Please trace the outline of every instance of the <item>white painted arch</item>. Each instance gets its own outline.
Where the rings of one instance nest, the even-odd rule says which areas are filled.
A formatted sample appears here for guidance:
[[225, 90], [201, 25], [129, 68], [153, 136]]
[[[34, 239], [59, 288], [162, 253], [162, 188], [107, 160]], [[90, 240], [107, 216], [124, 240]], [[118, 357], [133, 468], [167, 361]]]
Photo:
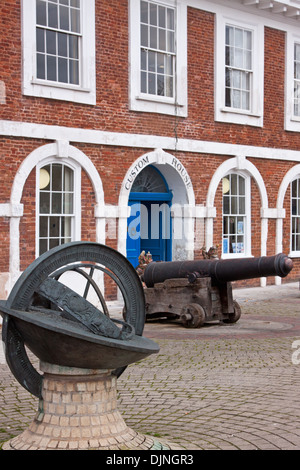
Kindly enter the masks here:
[[[276, 253], [281, 253], [283, 248], [283, 218], [285, 218], [285, 213], [283, 205], [284, 205], [284, 201], [287, 189], [293, 180], [300, 177], [300, 164], [297, 164], [290, 169], [286, 174], [283, 179], [278, 192], [277, 203], [277, 212], [282, 216], [277, 218], [276, 225]], [[293, 252], [289, 254], [293, 257]], [[294, 254], [298, 256], [298, 252]]]
[[[155, 166], [162, 174], [166, 180], [169, 187], [173, 194], [172, 206], [182, 209], [180, 217], [183, 213], [184, 223], [183, 237], [181, 241], [178, 239], [175, 247], [173, 239], [173, 260], [181, 256], [192, 259], [194, 252], [194, 243], [195, 197], [192, 182], [188, 172], [178, 157], [166, 152], [161, 149], [157, 149], [139, 157], [130, 167], [127, 172], [123, 181], [119, 197], [119, 215], [118, 238], [118, 249], [122, 254], [126, 256], [127, 225], [127, 219], [130, 214], [128, 204], [131, 188], [134, 181], [137, 176], [146, 166], [151, 165]], [[173, 217], [177, 215], [172, 213]]]
[[[232, 171], [240, 172], [250, 176], [255, 180], [259, 190], [261, 201], [261, 209], [268, 209], [268, 197], [264, 181], [259, 171], [254, 164], [247, 160], [245, 156], [241, 155], [234, 157], [227, 160], [222, 163], [215, 172], [211, 180], [208, 191], [206, 204], [208, 209], [213, 209], [216, 192], [222, 178]], [[268, 221], [267, 217], [262, 217], [261, 242], [261, 256], [266, 255], [267, 249], [267, 243]], [[208, 217], [206, 221], [206, 246], [211, 247], [213, 244], [213, 217]], [[262, 215], [265, 212], [261, 211]], [[213, 210], [209, 211], [213, 213]]]
[[66, 141], [58, 141], [54, 143], [47, 144], [36, 149], [24, 159], [15, 176], [11, 192], [10, 202], [12, 215], [10, 219], [10, 251], [9, 274], [9, 285], [7, 289], [9, 291], [16, 280], [20, 273], [20, 230], [19, 232], [20, 219], [23, 214], [23, 210], [21, 202], [24, 186], [31, 172], [39, 165], [50, 158], [67, 161], [81, 167], [87, 174], [92, 184], [95, 195], [96, 202], [95, 215], [99, 212], [102, 216], [97, 217], [96, 230], [97, 241], [103, 243], [105, 240], [105, 226], [104, 211], [98, 209], [104, 207], [104, 195], [102, 182], [98, 172], [92, 162], [83, 152], [71, 145]]

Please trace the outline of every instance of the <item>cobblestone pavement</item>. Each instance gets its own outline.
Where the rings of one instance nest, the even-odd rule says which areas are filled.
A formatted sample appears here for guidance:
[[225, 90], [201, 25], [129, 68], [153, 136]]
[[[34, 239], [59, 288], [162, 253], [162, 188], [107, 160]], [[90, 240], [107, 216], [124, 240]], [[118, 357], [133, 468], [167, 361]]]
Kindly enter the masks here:
[[[159, 354], [151, 356], [142, 362], [129, 366], [118, 381], [119, 399], [119, 408], [127, 424], [136, 431], [176, 443], [188, 450], [231, 449], [300, 450], [300, 299], [299, 282], [278, 286], [268, 286], [264, 288], [238, 289], [234, 291], [234, 297], [242, 306], [242, 316], [238, 323], [231, 325], [213, 323], [196, 330], [186, 329], [179, 325], [161, 322], [147, 323], [145, 327], [145, 335], [157, 341], [161, 348]], [[37, 400], [25, 391], [13, 378], [4, 360], [2, 349], [0, 347], [0, 444], [23, 431], [33, 419], [37, 409]]]

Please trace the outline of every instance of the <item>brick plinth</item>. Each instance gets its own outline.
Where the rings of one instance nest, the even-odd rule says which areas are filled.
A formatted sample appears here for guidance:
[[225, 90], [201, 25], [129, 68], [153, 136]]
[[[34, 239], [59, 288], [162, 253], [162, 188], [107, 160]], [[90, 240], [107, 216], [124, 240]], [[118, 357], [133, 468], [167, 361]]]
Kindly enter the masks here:
[[22, 434], [12, 439], [3, 446], [3, 450], [84, 450], [88, 449], [103, 450], [131, 450], [170, 449], [175, 447], [166, 443], [162, 444], [149, 437], [140, 434], [129, 428], [126, 424], [117, 408], [117, 379], [110, 371], [98, 370], [87, 370], [71, 368], [62, 368], [57, 366], [41, 363], [41, 369], [44, 373], [42, 398], [39, 403], [39, 409], [33, 422]]

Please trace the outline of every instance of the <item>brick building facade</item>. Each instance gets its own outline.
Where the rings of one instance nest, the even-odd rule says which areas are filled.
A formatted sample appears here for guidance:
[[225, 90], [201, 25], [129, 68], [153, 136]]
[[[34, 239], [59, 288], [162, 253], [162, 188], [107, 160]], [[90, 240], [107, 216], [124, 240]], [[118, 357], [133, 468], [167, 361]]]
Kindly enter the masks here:
[[[0, 175], [1, 297], [5, 298], [20, 272], [39, 255], [53, 246], [73, 240], [97, 241], [112, 246], [133, 261], [142, 249], [153, 251], [156, 259], [192, 259], [201, 255], [201, 248], [217, 245], [222, 258], [272, 255], [282, 251], [293, 258], [295, 267], [287, 280], [298, 279], [300, 272], [300, 79], [300, 3], [295, 0], [115, 0], [5, 0], [0, 3], [1, 42], [0, 66]], [[248, 285], [283, 282], [278, 278], [249, 281]]]

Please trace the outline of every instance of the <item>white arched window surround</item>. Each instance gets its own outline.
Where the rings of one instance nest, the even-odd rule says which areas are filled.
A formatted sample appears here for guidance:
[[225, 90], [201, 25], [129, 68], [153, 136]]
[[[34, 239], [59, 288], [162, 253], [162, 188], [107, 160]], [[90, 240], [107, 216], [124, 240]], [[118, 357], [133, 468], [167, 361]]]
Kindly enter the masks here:
[[[247, 160], [245, 156], [241, 155], [229, 159], [223, 162], [216, 170], [211, 180], [208, 191], [206, 204], [208, 213], [214, 214], [214, 203], [216, 192], [221, 181], [228, 173], [236, 171], [243, 175], [245, 175], [249, 178], [252, 177], [256, 183], [260, 194], [261, 202], [261, 256], [265, 256], [267, 251], [268, 216], [266, 209], [268, 209], [268, 197], [263, 179], [260, 173], [253, 163]], [[214, 243], [213, 226], [214, 216], [206, 217], [205, 236], [206, 247], [211, 247]], [[251, 256], [251, 242], [247, 248], [247, 252], [243, 256]]]
[[[223, 253], [224, 247], [219, 251], [222, 252], [222, 258], [226, 259], [229, 258], [236, 258], [248, 256], [251, 256], [251, 176], [247, 172], [239, 170], [232, 170], [221, 179], [228, 177], [230, 175], [235, 175], [240, 176], [244, 179], [245, 185], [245, 212], [244, 219], [245, 225], [243, 229], [244, 233], [243, 240], [244, 244], [244, 248], [242, 253]], [[222, 224], [224, 224], [224, 209], [223, 207], [222, 216]], [[224, 232], [224, 225], [221, 230]]]
[[39, 250], [39, 223], [40, 217], [39, 208], [40, 194], [39, 181], [40, 169], [48, 165], [54, 164], [58, 164], [66, 166], [73, 171], [74, 179], [74, 188], [73, 186], [74, 196], [73, 202], [74, 206], [71, 233], [71, 241], [77, 241], [81, 239], [81, 166], [76, 162], [68, 158], [54, 157], [50, 157], [40, 162], [36, 167], [36, 257], [40, 255]]
[[98, 172], [90, 159], [81, 151], [72, 145], [67, 141], [56, 141], [56, 142], [39, 147], [26, 157], [20, 166], [16, 174], [13, 184], [11, 194], [10, 203], [12, 215], [10, 221], [10, 256], [9, 281], [8, 292], [20, 274], [20, 232], [19, 228], [20, 220], [23, 214], [23, 208], [21, 204], [23, 189], [27, 179], [32, 171], [39, 165], [43, 166], [45, 161], [55, 156], [59, 158], [63, 158], [67, 160], [69, 164], [79, 165], [87, 174], [92, 184], [95, 195], [96, 205], [95, 209], [96, 225], [96, 241], [103, 244], [105, 240], [104, 195], [102, 181]]
[[[283, 218], [285, 218], [285, 212], [283, 207], [284, 203], [284, 200], [288, 186], [292, 183], [295, 179], [300, 178], [300, 165], [298, 164], [293, 167], [288, 171], [283, 179], [279, 189], [277, 201], [277, 209], [278, 213], [281, 213], [281, 217], [277, 217], [276, 230], [276, 252], [281, 253], [283, 249]], [[294, 252], [290, 251], [289, 256], [294, 257], [299, 257], [299, 252]]]

